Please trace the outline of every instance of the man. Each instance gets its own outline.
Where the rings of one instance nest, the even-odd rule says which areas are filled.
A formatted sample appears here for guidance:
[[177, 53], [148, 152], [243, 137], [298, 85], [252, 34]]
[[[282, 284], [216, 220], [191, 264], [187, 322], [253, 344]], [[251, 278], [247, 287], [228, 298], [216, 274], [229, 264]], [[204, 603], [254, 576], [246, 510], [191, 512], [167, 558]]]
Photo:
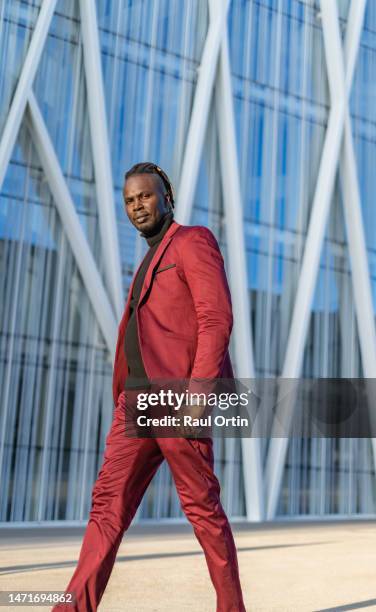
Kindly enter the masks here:
[[[66, 591], [73, 591], [76, 597], [75, 611], [86, 612], [96, 610], [109, 579], [124, 532], [129, 526], [148, 486], [161, 463], [166, 459], [172, 472], [182, 507], [204, 551], [211, 579], [217, 593], [217, 612], [244, 612], [235, 545], [229, 523], [220, 502], [220, 487], [213, 470], [214, 460], [211, 438], [175, 437], [125, 437], [125, 425], [128, 421], [132, 395], [155, 379], [212, 379], [233, 377], [228, 347], [232, 324], [231, 300], [222, 258], [216, 239], [208, 228], [183, 226], [173, 220], [174, 197], [171, 183], [160, 167], [150, 163], [135, 164], [126, 174], [123, 192], [126, 212], [130, 221], [146, 240], [149, 248], [133, 279], [122, 319], [119, 326], [113, 376], [113, 396], [115, 408], [111, 429], [107, 437], [103, 463], [92, 491], [92, 505], [77, 567]], [[193, 414], [200, 415], [201, 406], [192, 406]], [[54, 610], [73, 609], [59, 605]]]

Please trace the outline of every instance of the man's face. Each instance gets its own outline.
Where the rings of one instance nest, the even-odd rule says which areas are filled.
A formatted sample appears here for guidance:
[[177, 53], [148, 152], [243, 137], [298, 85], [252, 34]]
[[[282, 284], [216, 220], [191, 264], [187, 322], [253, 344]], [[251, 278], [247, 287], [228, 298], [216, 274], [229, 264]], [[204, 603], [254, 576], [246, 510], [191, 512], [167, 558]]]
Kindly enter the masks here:
[[125, 205], [125, 209], [130, 222], [135, 226], [137, 230], [147, 233], [153, 230], [160, 220], [170, 209], [168, 200], [168, 196], [165, 192], [164, 186], [161, 179], [157, 175], [149, 174], [131, 175], [126, 181], [123, 190], [123, 194]]

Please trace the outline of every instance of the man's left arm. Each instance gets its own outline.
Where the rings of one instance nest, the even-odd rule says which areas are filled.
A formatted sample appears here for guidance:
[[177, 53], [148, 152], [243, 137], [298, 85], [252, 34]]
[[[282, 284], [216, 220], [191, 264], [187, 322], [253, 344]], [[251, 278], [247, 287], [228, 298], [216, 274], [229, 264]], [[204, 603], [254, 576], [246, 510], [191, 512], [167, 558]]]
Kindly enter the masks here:
[[184, 246], [182, 254], [182, 262], [185, 278], [191, 293], [197, 317], [198, 331], [197, 348], [191, 374], [191, 379], [215, 379], [220, 377], [224, 359], [228, 346], [233, 323], [231, 296], [224, 267], [224, 262], [217, 241], [211, 231], [204, 227], [198, 227]]

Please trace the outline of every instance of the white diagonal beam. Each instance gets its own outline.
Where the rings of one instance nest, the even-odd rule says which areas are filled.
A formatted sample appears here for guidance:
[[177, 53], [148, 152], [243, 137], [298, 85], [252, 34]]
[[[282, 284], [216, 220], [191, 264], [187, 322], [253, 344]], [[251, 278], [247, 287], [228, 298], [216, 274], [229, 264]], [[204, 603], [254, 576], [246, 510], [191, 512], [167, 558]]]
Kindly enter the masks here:
[[[376, 378], [376, 337], [371, 286], [366, 246], [362, 217], [360, 193], [357, 176], [356, 163], [348, 104], [345, 113], [345, 121], [344, 144], [342, 151], [340, 163], [340, 173], [345, 220], [347, 232], [355, 306], [364, 374], [366, 378]], [[343, 64], [347, 65], [346, 81], [344, 95], [348, 98], [351, 87], [351, 80], [355, 64], [354, 53], [351, 54], [350, 38], [346, 36], [343, 62], [342, 54], [338, 57], [328, 58], [328, 62], [338, 62], [343, 76], [345, 72]], [[348, 21], [358, 23], [359, 32], [357, 34], [359, 39], [367, 0], [359, 0], [351, 5]]]
[[2, 186], [7, 169], [17, 137], [27, 102], [29, 92], [32, 86], [47, 36], [52, 17], [54, 12], [57, 0], [44, 0], [41, 7], [22, 69], [20, 74], [1, 138], [0, 147], [0, 191]]
[[[366, 379], [376, 379], [376, 333], [371, 284], [362, 214], [360, 193], [357, 175], [356, 162], [349, 109], [347, 104], [345, 115], [344, 142], [340, 160], [340, 176], [345, 222], [347, 233], [353, 292], [363, 370]], [[354, 70], [356, 58], [350, 43], [350, 38], [346, 36], [344, 48], [344, 58], [340, 53], [338, 58], [328, 58], [332, 63], [337, 60], [345, 82], [343, 94], [348, 98], [350, 93], [352, 76]], [[359, 30], [357, 34], [359, 40], [366, 7], [366, 0], [361, 0], [350, 6], [348, 21], [357, 23]], [[376, 438], [371, 438], [374, 468], [376, 473]], [[375, 418], [373, 406], [369, 406], [372, 431], [375, 431]], [[370, 392], [370, 399], [373, 395], [371, 387]], [[347, 67], [346, 78], [344, 67]]]
[[226, 23], [229, 0], [213, 0], [219, 6], [215, 17], [211, 18], [200, 65], [198, 69], [198, 76], [186, 143], [178, 192], [176, 213], [175, 217], [180, 224], [189, 224], [192, 210], [200, 163], [207, 124], [210, 104], [212, 96], [220, 45]]
[[102, 332], [109, 352], [113, 360], [117, 333], [117, 325], [115, 317], [90, 248], [79, 220], [50, 138], [36, 100], [34, 94], [30, 92], [28, 102], [28, 106], [30, 113], [30, 126], [32, 137], [44, 171], [67, 238], [74, 256], [99, 326]]
[[[282, 378], [299, 378], [314, 291], [319, 265], [319, 261], [334, 184], [344, 126], [347, 107], [347, 95], [352, 83], [354, 65], [358, 49], [363, 18], [363, 11], [358, 11], [355, 15], [355, 8], [351, 6], [351, 14], [355, 18], [348, 22], [349, 52], [350, 63], [346, 83], [346, 95], [344, 95], [344, 78], [337, 63], [335, 67], [329, 58], [334, 56], [338, 60], [342, 50], [338, 19], [337, 4], [331, 0], [321, 0], [323, 24], [324, 42], [331, 97], [331, 105], [328, 124], [313, 202], [311, 215], [290, 329], [282, 374]], [[275, 438], [272, 434], [266, 465], [267, 493], [267, 518], [271, 520], [275, 516], [281, 485], [288, 445], [288, 438]], [[284, 412], [284, 425], [289, 431], [294, 409], [294, 401]], [[352, 4], [360, 0], [352, 0]]]
[[[219, 139], [221, 172], [226, 222], [226, 232], [228, 251], [229, 283], [233, 300], [236, 373], [238, 378], [255, 378], [252, 335], [250, 320], [251, 314], [248, 290], [246, 252], [244, 234], [243, 211], [235, 128], [227, 29], [225, 27], [222, 38], [215, 95]], [[241, 438], [242, 450], [242, 460], [247, 520], [252, 521], [262, 521], [264, 514], [264, 506], [260, 438]], [[210, 6], [212, 18], [218, 18], [217, 12], [222, 10], [218, 3], [210, 0]]]
[[123, 297], [120, 255], [112, 178], [112, 171], [110, 158], [107, 119], [106, 114], [98, 27], [96, 9], [94, 0], [80, 0], [81, 25], [87, 93], [90, 129], [94, 167], [100, 230], [103, 256], [108, 288], [110, 292], [115, 313], [119, 319], [123, 308]]

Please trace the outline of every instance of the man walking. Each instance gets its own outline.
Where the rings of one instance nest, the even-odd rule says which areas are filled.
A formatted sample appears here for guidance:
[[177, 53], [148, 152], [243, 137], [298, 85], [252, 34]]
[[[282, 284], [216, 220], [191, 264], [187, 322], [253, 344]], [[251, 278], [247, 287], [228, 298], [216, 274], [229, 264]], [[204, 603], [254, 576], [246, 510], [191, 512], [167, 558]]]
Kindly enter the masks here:
[[[119, 326], [113, 376], [113, 396], [115, 409], [111, 429], [107, 436], [103, 462], [92, 492], [92, 504], [77, 567], [65, 592], [74, 592], [76, 600], [73, 609], [80, 612], [90, 612], [96, 610], [108, 582], [124, 532], [128, 529], [149, 484], [164, 458], [170, 467], [182, 507], [204, 551], [208, 568], [217, 596], [217, 612], [245, 612], [240, 583], [236, 549], [229, 523], [220, 501], [220, 486], [213, 471], [214, 459], [211, 438], [177, 437], [126, 437], [125, 429], [132, 396], [139, 388], [146, 389], [152, 379], [212, 379], [233, 377], [228, 347], [232, 324], [231, 300], [222, 257], [215, 236], [204, 226], [182, 226], [173, 220], [174, 199], [171, 183], [161, 168], [151, 163], [135, 164], [126, 174], [123, 192], [126, 212], [130, 221], [146, 240], [149, 248], [133, 279], [122, 319]], [[54, 611], [73, 610], [67, 604], [55, 606]], [[192, 406], [190, 414], [200, 416], [201, 406]]]

